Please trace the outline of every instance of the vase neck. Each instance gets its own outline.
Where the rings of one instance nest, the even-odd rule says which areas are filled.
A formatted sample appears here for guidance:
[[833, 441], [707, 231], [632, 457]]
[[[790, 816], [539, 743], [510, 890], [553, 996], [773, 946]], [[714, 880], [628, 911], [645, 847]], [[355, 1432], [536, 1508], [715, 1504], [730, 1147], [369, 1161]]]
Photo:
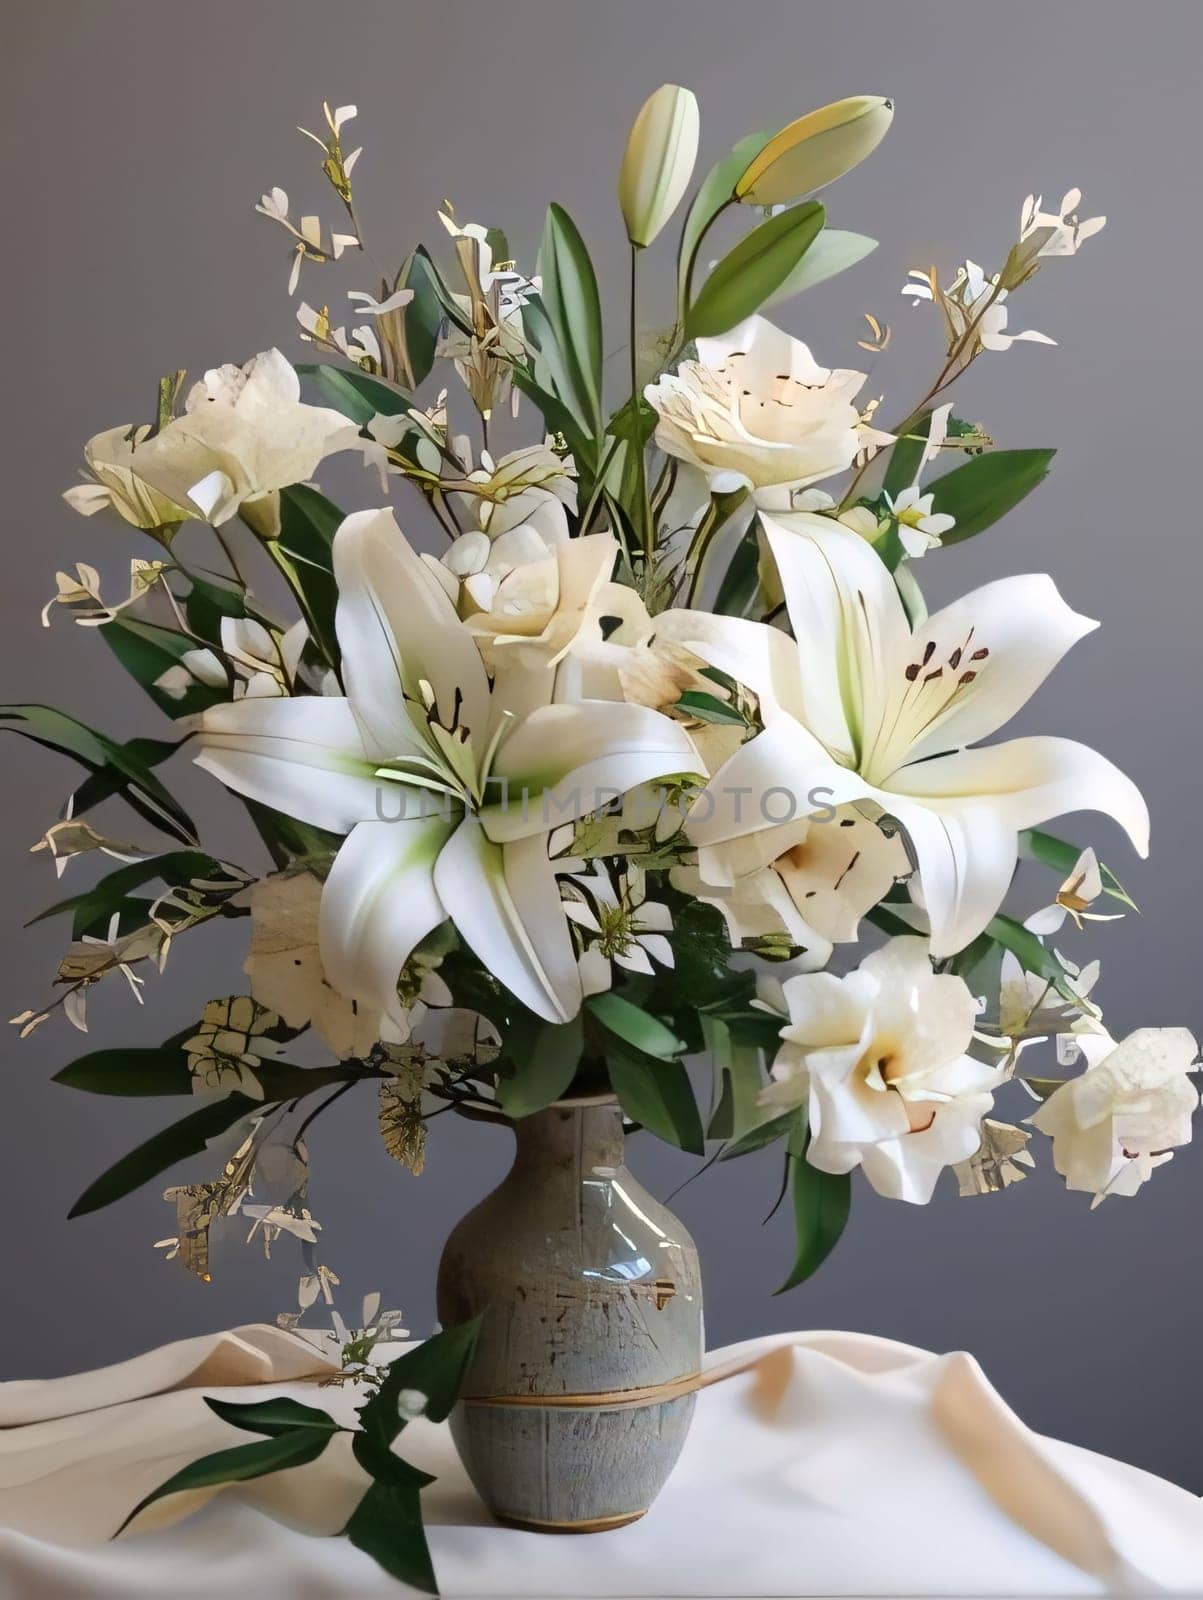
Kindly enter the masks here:
[[588, 1172], [596, 1168], [620, 1168], [624, 1160], [624, 1135], [621, 1109], [615, 1102], [592, 1105], [555, 1105], [517, 1121], [514, 1126], [517, 1146], [514, 1171], [542, 1168]]

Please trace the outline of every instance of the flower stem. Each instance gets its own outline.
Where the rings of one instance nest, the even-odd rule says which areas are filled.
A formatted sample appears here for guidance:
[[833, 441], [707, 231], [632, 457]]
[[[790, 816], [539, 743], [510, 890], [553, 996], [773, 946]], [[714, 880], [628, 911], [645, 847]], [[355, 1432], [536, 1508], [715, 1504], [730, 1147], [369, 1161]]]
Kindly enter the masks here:
[[[645, 567], [650, 570], [654, 559], [655, 541], [655, 529], [651, 511], [647, 482], [645, 452], [643, 447], [632, 444], [631, 448], [635, 450], [636, 489], [637, 505], [636, 528], [641, 528]], [[638, 247], [631, 245], [629, 343], [632, 421], [637, 422], [639, 397], [637, 335], [637, 273]]]

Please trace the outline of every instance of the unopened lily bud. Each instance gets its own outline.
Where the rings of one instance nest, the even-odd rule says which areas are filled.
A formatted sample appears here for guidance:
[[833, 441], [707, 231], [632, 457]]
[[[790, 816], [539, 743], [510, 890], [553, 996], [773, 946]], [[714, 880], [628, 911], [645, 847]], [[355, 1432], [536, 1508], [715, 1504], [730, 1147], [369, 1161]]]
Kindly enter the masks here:
[[735, 196], [740, 202], [766, 206], [781, 204], [818, 190], [851, 170], [873, 151], [888, 131], [893, 117], [893, 101], [882, 97], [853, 96], [822, 107], [794, 121], [772, 138], [735, 184]]
[[698, 104], [692, 92], [677, 85], [663, 85], [647, 99], [636, 118], [628, 139], [620, 171], [618, 194], [629, 240], [637, 248], [646, 247], [659, 234], [678, 205], [692, 176], [698, 148], [700, 123]]

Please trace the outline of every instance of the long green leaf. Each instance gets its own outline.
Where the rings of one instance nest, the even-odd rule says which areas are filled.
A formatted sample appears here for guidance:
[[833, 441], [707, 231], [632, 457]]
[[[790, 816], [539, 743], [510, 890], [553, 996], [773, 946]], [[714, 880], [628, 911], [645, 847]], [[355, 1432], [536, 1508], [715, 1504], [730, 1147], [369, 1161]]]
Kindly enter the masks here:
[[683, 320], [690, 299], [693, 271], [702, 238], [720, 212], [736, 202], [734, 192], [736, 182], [773, 136], [772, 129], [746, 136], [737, 143], [729, 154], [716, 163], [701, 184], [685, 219], [678, 251], [678, 294], [679, 318]]
[[776, 1116], [771, 1116], [747, 1130], [723, 1149], [719, 1159], [725, 1161], [738, 1158], [761, 1149], [783, 1137], [789, 1137], [798, 1124], [798, 1111], [792, 1110]]
[[722, 615], [745, 617], [749, 616], [760, 589], [760, 555], [757, 525], [753, 523], [733, 551], [718, 591], [714, 606], [715, 612]]
[[796, 1240], [795, 1260], [789, 1275], [774, 1294], [781, 1294], [798, 1285], [816, 1271], [837, 1243], [847, 1222], [850, 1208], [851, 1174], [834, 1175], [819, 1170], [806, 1160], [804, 1150], [787, 1155]]
[[566, 1023], [556, 1024], [533, 1019], [531, 1028], [512, 1029], [506, 1040], [506, 1051], [511, 1070], [497, 1082], [497, 1098], [502, 1111], [511, 1118], [521, 1118], [543, 1109], [561, 1096], [568, 1088], [579, 1066], [583, 1044], [583, 1025], [579, 1014]]
[[342, 512], [319, 492], [303, 484], [282, 489], [280, 496], [281, 534], [266, 547], [292, 589], [308, 625], [313, 640], [331, 666], [337, 669], [341, 661], [334, 620], [339, 592], [333, 574], [332, 546], [335, 533], [343, 518]]
[[683, 1042], [659, 1019], [614, 991], [607, 991], [590, 997], [586, 1002], [586, 1009], [611, 1033], [638, 1051], [668, 1061], [673, 1060], [683, 1049]]
[[924, 410], [883, 454], [888, 454], [888, 463], [882, 484], [883, 490], [893, 498], [914, 481], [919, 471], [931, 424], [931, 410]]
[[173, 719], [196, 714], [221, 701], [229, 699], [231, 691], [227, 685], [211, 686], [195, 680], [177, 697], [156, 686], [157, 680], [179, 663], [185, 654], [198, 648], [196, 642], [172, 630], [119, 615], [97, 630], [129, 675], [145, 690], [159, 710]]
[[210, 1454], [181, 1469], [138, 1503], [116, 1531], [119, 1535], [148, 1506], [172, 1494], [253, 1479], [310, 1462], [320, 1456], [333, 1435], [306, 1428]]
[[[133, 1098], [187, 1095], [192, 1093], [192, 1077], [183, 1045], [195, 1032], [195, 1026], [186, 1028], [157, 1048], [100, 1050], [81, 1056], [54, 1075], [52, 1081], [83, 1092]], [[342, 1064], [306, 1068], [273, 1059], [263, 1059], [254, 1072], [264, 1090], [264, 1104], [274, 1104], [287, 1099], [300, 1098], [329, 1085], [350, 1081], [356, 1076], [354, 1069]]]
[[611, 1084], [626, 1115], [648, 1131], [690, 1153], [703, 1155], [705, 1139], [701, 1118], [687, 1072], [682, 1064], [641, 1055], [613, 1041], [607, 1045], [606, 1058]]
[[276, 1396], [262, 1402], [240, 1403], [225, 1401], [206, 1396], [205, 1403], [219, 1418], [237, 1428], [273, 1437], [300, 1429], [310, 1429], [331, 1434], [345, 1430], [327, 1413], [285, 1396]]
[[68, 1213], [69, 1218], [84, 1215], [109, 1205], [185, 1158], [203, 1152], [209, 1141], [221, 1135], [242, 1118], [258, 1108], [260, 1103], [240, 1093], [233, 1093], [218, 1101], [209, 1103], [154, 1135], [116, 1163], [90, 1184]]
[[941, 537], [945, 546], [961, 542], [980, 533], [1002, 517], [1044, 480], [1048, 473], [1055, 449], [996, 450], [976, 457], [934, 481], [928, 486], [933, 497], [933, 511], [955, 517], [955, 526]]
[[[123, 793], [126, 783], [124, 773], [110, 766], [94, 772], [77, 786], [71, 797], [72, 815], [79, 818], [106, 799]], [[136, 761], [140, 768], [148, 769], [162, 764], [178, 751], [185, 739], [161, 740], [139, 737], [129, 741], [119, 747], [128, 759]], [[161, 826], [156, 815], [149, 816], [156, 826]]]
[[134, 809], [158, 827], [187, 844], [196, 844], [196, 825], [155, 776], [134, 741], [121, 745], [52, 707], [30, 704], [0, 706], [0, 731], [14, 731], [54, 751], [72, 756], [97, 777], [105, 773], [109, 793], [120, 793]]
[[72, 937], [77, 939], [105, 924], [130, 891], [157, 879], [170, 886], [181, 887], [196, 879], [214, 879], [224, 875], [221, 863], [204, 852], [191, 850], [169, 852], [132, 862], [107, 874], [88, 890], [54, 903], [30, 919], [29, 926], [51, 917], [71, 911], [73, 915]]
[[326, 363], [300, 363], [295, 370], [312, 381], [322, 401], [363, 427], [377, 414], [388, 416], [407, 414], [413, 410], [413, 403], [395, 386], [383, 379], [352, 368], [345, 368]]
[[813, 201], [803, 203], [766, 220], [748, 234], [730, 253], [721, 259], [703, 283], [685, 317], [684, 335], [687, 340], [724, 333], [760, 308], [797, 268], [825, 224], [824, 206]]
[[879, 242], [871, 237], [848, 231], [824, 228], [806, 252], [798, 266], [769, 297], [765, 304], [766, 309], [781, 303], [847, 270], [864, 259], [877, 248]]
[[358, 1410], [357, 1415], [366, 1434], [378, 1444], [390, 1447], [407, 1423], [398, 1410], [399, 1395], [404, 1391], [413, 1390], [427, 1397], [423, 1416], [435, 1423], [444, 1421], [454, 1405], [475, 1351], [481, 1323], [478, 1317], [442, 1331], [390, 1362], [387, 1374], [377, 1390]]
[[421, 1517], [419, 1488], [415, 1484], [376, 1480], [370, 1485], [344, 1529], [347, 1538], [399, 1582], [427, 1594], [437, 1595], [438, 1589]]
[[992, 919], [984, 931], [985, 935], [1013, 954], [1027, 972], [1045, 979], [1066, 999], [1074, 1003], [1078, 998], [1071, 986], [1065, 969], [1054, 953], [1041, 943], [1040, 939], [1021, 924], [1006, 915], [999, 914]]
[[586, 247], [572, 219], [562, 207], [554, 203], [549, 206], [539, 256], [539, 270], [542, 281], [540, 299], [569, 373], [573, 394], [594, 434], [600, 433], [602, 424], [601, 402], [603, 345], [600, 299], [596, 279]]
[[159, 1048], [110, 1049], [91, 1052], [70, 1063], [53, 1076], [52, 1081], [84, 1092], [129, 1097], [188, 1095], [192, 1094], [192, 1077], [182, 1045], [194, 1030], [188, 1028]]

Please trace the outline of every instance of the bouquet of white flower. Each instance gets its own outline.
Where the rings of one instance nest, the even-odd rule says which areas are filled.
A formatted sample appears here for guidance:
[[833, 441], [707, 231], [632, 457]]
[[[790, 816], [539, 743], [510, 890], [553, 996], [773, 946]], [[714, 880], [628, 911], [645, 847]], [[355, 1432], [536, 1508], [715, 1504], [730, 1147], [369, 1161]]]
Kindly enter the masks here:
[[[58, 1075], [77, 1089], [114, 1095], [196, 1094], [198, 1106], [91, 1183], [75, 1213], [103, 1206], [209, 1144], [220, 1156], [214, 1179], [169, 1190], [180, 1221], [167, 1250], [204, 1277], [213, 1222], [241, 1214], [266, 1241], [291, 1232], [306, 1254], [299, 1313], [333, 1293], [306, 1201], [306, 1127], [339, 1094], [371, 1084], [389, 1151], [419, 1172], [428, 1116], [444, 1105], [511, 1122], [566, 1099], [615, 1096], [627, 1120], [695, 1154], [779, 1147], [792, 1189], [799, 1244], [787, 1285], [814, 1271], [840, 1235], [854, 1167], [883, 1195], [925, 1203], [946, 1167], [967, 1195], [1002, 1190], [1033, 1164], [1028, 1127], [993, 1119], [994, 1099], [1013, 1087], [1071, 1189], [1129, 1195], [1190, 1136], [1195, 1040], [1178, 1028], [1110, 1038], [1094, 998], [1095, 966], [1080, 969], [1049, 942], [1059, 929], [1135, 908], [1093, 851], [1042, 830], [1063, 812], [1105, 811], [1146, 854], [1148, 813], [1133, 782], [1092, 748], [1051, 736], [983, 744], [1023, 706], [1067, 649], [1093, 628], [1042, 574], [1002, 578], [929, 616], [915, 563], [983, 532], [1042, 482], [1052, 449], [1001, 449], [944, 396], [977, 357], [1044, 334], [1007, 331], [1012, 296], [1051, 258], [1072, 256], [1105, 219], [1079, 220], [1076, 190], [1053, 212], [1029, 197], [1001, 269], [912, 270], [902, 293], [943, 313], [938, 371], [924, 396], [884, 427], [862, 371], [829, 368], [761, 313], [864, 259], [876, 241], [833, 228], [816, 194], [872, 152], [891, 126], [890, 101], [856, 96], [739, 143], [699, 184], [680, 229], [674, 325], [639, 330], [640, 265], [690, 187], [700, 128], [693, 94], [665, 85], [639, 112], [621, 163], [618, 195], [630, 245], [629, 358], [622, 381], [607, 381], [601, 296], [583, 236], [555, 204], [528, 274], [500, 230], [442, 217], [451, 259], [417, 248], [372, 290], [347, 291], [355, 327], [306, 302], [296, 315], [314, 358], [295, 367], [278, 351], [161, 383], [155, 423], [107, 429], [86, 445], [87, 481], [65, 495], [79, 513], [113, 515], [159, 548], [133, 560], [129, 596], [106, 604], [92, 566], [60, 574], [54, 601], [101, 637], [173, 727], [120, 744], [45, 706], [3, 707], [1, 724], [76, 758], [88, 772], [41, 843], [57, 866], [94, 851], [121, 863], [92, 887], [48, 909], [73, 921], [55, 1003], [83, 1031], [90, 987], [119, 971], [135, 993], [187, 930], [218, 917], [250, 919], [247, 994], [210, 999], [199, 1022], [159, 1048], [86, 1054]], [[326, 111], [321, 166], [346, 219], [338, 233], [272, 188], [256, 208], [291, 237], [290, 286], [363, 257], [346, 107]], [[243, 799], [271, 863], [238, 866], [208, 851], [158, 771], [178, 751]], [[369, 508], [344, 513], [310, 480], [337, 453], [362, 457]], [[117, 796], [170, 843], [115, 842], [84, 817]], [[1021, 856], [1053, 872], [1049, 907], [1003, 910]], [[284, 1059], [306, 1029], [327, 1049], [325, 1065]], [[1028, 1070], [1037, 1044], [1053, 1041], [1065, 1079]], [[884, 351], [891, 330], [869, 315], [862, 350]], [[746, 230], [711, 266], [720, 219]], [[880, 931], [889, 939], [855, 965], [846, 948]], [[691, 1055], [710, 1061], [712, 1091], [683, 1064]], [[49, 1008], [15, 1018], [28, 1033]]]

